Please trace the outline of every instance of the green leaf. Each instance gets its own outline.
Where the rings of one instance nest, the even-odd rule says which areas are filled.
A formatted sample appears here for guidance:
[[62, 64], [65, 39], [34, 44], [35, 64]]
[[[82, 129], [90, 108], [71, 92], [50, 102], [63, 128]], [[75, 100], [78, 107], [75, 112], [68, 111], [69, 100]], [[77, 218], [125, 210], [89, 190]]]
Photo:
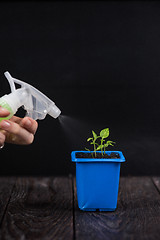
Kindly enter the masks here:
[[97, 135], [92, 129], [92, 133], [95, 141], [97, 139]]
[[104, 144], [105, 149], [107, 146], [108, 148], [108, 143]]
[[108, 147], [109, 145], [114, 146], [114, 144], [117, 144], [115, 142], [111, 141], [107, 141]]
[[89, 149], [85, 148], [85, 150], [90, 151]]
[[109, 128], [107, 128], [102, 130], [101, 129], [100, 136], [102, 138], [107, 138], [109, 135]]
[[88, 138], [87, 141], [93, 140], [93, 138]]
[[99, 145], [96, 149], [97, 150], [101, 150], [103, 147], [103, 145]]

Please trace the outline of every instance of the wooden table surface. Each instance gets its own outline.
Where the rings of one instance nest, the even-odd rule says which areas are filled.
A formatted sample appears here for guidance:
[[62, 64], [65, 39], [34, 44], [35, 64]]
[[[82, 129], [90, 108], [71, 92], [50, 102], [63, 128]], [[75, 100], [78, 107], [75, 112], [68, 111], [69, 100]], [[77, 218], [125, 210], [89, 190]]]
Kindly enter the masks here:
[[21, 240], [27, 239], [32, 240], [42, 239], [43, 240], [70, 240], [74, 239], [91, 240], [96, 240], [100, 239], [113, 240], [115, 239], [120, 240], [139, 240], [143, 239], [147, 240], [156, 240], [160, 239], [160, 177], [121, 177], [120, 182], [118, 202], [118, 206], [116, 212], [84, 212], [79, 210], [77, 205], [75, 179], [71, 177], [7, 177], [0, 177], [0, 240], [8, 240], [12, 239]]

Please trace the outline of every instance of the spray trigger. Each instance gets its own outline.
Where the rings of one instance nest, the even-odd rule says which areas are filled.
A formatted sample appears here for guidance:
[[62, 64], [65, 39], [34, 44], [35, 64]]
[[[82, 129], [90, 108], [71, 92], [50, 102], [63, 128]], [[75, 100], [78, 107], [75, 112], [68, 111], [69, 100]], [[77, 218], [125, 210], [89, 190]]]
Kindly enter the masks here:
[[[13, 110], [14, 114], [16, 114], [15, 113], [19, 107], [23, 106], [26, 111], [27, 111], [27, 115], [35, 120], [39, 119], [40, 120], [45, 118], [48, 113], [51, 117], [56, 118], [60, 115], [61, 112], [60, 109], [55, 105], [56, 104], [41, 92], [29, 84], [17, 79], [12, 77], [9, 72], [5, 72], [4, 74], [6, 77], [10, 85], [11, 91], [12, 92], [8, 95], [3, 96], [3, 97], [8, 103]], [[16, 89], [15, 83], [21, 86], [20, 88]]]

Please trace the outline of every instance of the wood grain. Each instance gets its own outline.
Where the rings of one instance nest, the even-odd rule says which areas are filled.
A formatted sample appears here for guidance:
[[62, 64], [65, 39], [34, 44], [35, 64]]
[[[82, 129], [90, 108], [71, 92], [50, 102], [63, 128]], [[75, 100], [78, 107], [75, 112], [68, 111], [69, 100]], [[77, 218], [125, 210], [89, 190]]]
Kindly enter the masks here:
[[[120, 183], [118, 203], [118, 209], [114, 212], [84, 212], [78, 209], [77, 203], [75, 178], [73, 182], [74, 188], [72, 189], [72, 179], [67, 177], [47, 178], [22, 177], [20, 178], [0, 178], [0, 216], [1, 222], [0, 239], [5, 240], [23, 240], [27, 239], [32, 240], [48, 240], [52, 239], [57, 240], [66, 240], [70, 239], [83, 240], [97, 240], [101, 239], [112, 240], [145, 240], [160, 239], [160, 177], [128, 177], [120, 179]], [[74, 205], [73, 202], [73, 189], [74, 191]]]
[[4, 216], [10, 199], [14, 184], [15, 184], [15, 178], [13, 177], [0, 177], [0, 226], [1, 226], [3, 219]]
[[152, 179], [156, 187], [160, 194], [160, 177], [152, 177]]
[[39, 239], [47, 240], [54, 239], [73, 239], [73, 228], [72, 197], [72, 184], [71, 179], [63, 177], [64, 178], [19, 178], [16, 182], [7, 210], [6, 214], [4, 218], [0, 232], [0, 239], [8, 240], [11, 239], [17, 239], [15, 240], [24, 239], [34, 240]]
[[121, 178], [120, 183], [118, 203], [118, 209], [114, 212], [83, 212], [78, 209], [76, 195], [76, 187], [74, 187], [75, 191], [75, 232], [76, 240], [90, 240], [94, 239], [99, 240], [99, 239], [118, 240], [122, 239], [125, 240], [133, 240], [160, 239], [160, 195], [153, 184], [150, 178], [146, 177], [131, 177], [129, 178]]

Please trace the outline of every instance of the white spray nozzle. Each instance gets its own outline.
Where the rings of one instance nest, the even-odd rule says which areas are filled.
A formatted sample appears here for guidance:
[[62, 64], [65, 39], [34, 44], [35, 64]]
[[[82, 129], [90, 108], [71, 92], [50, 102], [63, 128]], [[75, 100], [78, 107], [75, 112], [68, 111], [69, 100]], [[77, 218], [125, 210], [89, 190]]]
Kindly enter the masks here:
[[[10, 72], [5, 72], [4, 74], [6, 77], [10, 85], [12, 94], [11, 95], [6, 95], [6, 98], [10, 101], [11, 105], [15, 104], [14, 109], [18, 109], [19, 107], [23, 105], [25, 110], [27, 111], [27, 116], [28, 116], [36, 120], [38, 119], [40, 120], [45, 118], [47, 114], [48, 114], [54, 118], [57, 118], [60, 114], [61, 113], [60, 109], [55, 105], [56, 104], [41, 92], [29, 84], [26, 83], [22, 81], [12, 77], [9, 73]], [[21, 86], [21, 88], [16, 89], [15, 84], [15, 83]]]

